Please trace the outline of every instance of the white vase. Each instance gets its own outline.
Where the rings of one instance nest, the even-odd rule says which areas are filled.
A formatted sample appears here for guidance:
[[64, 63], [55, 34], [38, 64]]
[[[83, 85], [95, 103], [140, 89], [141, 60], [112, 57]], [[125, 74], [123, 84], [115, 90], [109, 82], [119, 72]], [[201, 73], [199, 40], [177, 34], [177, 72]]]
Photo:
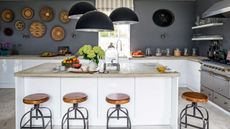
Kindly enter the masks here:
[[97, 63], [93, 61], [90, 61], [88, 65], [88, 71], [91, 72], [97, 71]]

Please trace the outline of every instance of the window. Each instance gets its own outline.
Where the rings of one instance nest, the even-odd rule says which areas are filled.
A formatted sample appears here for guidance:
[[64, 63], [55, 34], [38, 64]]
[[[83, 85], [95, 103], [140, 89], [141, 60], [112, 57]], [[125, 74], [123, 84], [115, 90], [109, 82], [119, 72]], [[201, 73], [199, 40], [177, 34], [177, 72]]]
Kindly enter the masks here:
[[[98, 44], [105, 50], [107, 49], [110, 44], [111, 43], [115, 44], [114, 45], [117, 49], [120, 57], [127, 56], [125, 57], [130, 57], [130, 25], [114, 25], [114, 31], [112, 32], [99, 32], [98, 35]], [[96, 0], [96, 7], [99, 11], [103, 12], [108, 15], [115, 9], [121, 7], [127, 7], [131, 9], [133, 9], [133, 0]]]
[[115, 25], [114, 27], [114, 31], [112, 32], [99, 32], [98, 40], [100, 46], [105, 50], [107, 49], [110, 44], [110, 43], [114, 43], [113, 44], [118, 51], [120, 57], [125, 57], [123, 56], [129, 57], [130, 55], [130, 25]]

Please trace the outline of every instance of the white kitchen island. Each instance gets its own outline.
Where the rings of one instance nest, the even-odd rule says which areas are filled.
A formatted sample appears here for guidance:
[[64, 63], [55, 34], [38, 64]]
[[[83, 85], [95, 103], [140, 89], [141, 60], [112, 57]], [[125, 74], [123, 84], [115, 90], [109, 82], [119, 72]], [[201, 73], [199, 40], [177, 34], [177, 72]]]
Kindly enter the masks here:
[[[16, 129], [19, 129], [20, 120], [23, 114], [30, 109], [32, 105], [25, 105], [22, 101], [23, 97], [29, 94], [36, 93], [45, 93], [50, 95], [50, 100], [42, 105], [43, 106], [51, 108], [53, 115], [53, 125], [60, 125], [62, 117], [66, 112], [68, 107], [72, 106], [71, 104], [67, 104], [62, 101], [62, 97], [67, 93], [74, 92], [85, 92], [88, 96], [88, 100], [79, 105], [88, 108], [89, 112], [89, 124], [92, 126], [106, 126], [106, 112], [109, 107], [114, 106], [109, 104], [105, 101], [105, 97], [110, 93], [119, 92], [129, 94], [131, 99], [129, 103], [123, 106], [127, 107], [129, 111], [132, 124], [132, 126], [144, 125], [148, 125], [152, 126], [157, 125], [163, 125], [171, 127], [173, 129], [177, 129], [178, 121], [178, 81], [179, 73], [175, 72], [165, 73], [159, 73], [156, 69], [157, 64], [151, 63], [135, 63], [131, 64], [125, 63], [121, 64], [121, 71], [116, 73], [100, 74], [101, 73], [86, 74], [63, 72], [53, 72], [52, 69], [59, 64], [53, 63], [48, 63], [40, 65], [15, 73], [16, 79], [15, 85], [16, 89]], [[72, 123], [73, 125], [78, 123]]]

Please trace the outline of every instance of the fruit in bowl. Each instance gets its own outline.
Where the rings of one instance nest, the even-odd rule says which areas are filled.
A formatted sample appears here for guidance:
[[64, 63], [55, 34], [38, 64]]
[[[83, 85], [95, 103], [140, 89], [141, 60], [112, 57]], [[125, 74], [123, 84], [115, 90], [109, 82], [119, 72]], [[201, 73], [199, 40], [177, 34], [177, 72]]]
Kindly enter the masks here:
[[80, 63], [79, 59], [75, 56], [70, 57], [66, 58], [62, 61], [62, 66], [68, 67], [66, 68], [72, 67], [72, 64], [79, 64]]
[[132, 52], [132, 56], [135, 57], [144, 57], [144, 52], [143, 52], [140, 50]]
[[82, 64], [78, 63], [74, 63], [73, 65], [72, 63], [72, 67], [77, 69], [81, 68]]

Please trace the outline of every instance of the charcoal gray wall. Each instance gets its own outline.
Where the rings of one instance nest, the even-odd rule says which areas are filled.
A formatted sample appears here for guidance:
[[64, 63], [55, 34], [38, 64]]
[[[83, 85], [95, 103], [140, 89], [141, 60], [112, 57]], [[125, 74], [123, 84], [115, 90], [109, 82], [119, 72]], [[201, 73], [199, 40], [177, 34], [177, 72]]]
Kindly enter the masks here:
[[[4, 23], [1, 19], [0, 22], [1, 24], [0, 41], [7, 40], [17, 44], [21, 44], [20, 50], [20, 54], [38, 54], [44, 51], [56, 51], [58, 46], [70, 46], [72, 51], [75, 52], [78, 48], [84, 44], [89, 44], [96, 45], [98, 41], [97, 33], [75, 33], [74, 29], [76, 21], [72, 20], [70, 23], [66, 24], [61, 23], [58, 18], [57, 15], [60, 10], [65, 9], [69, 10], [72, 5], [76, 2], [72, 0], [66, 1], [59, 0], [59, 1], [44, 1], [12, 2], [0, 2], [0, 11], [6, 7], [11, 9], [15, 11], [16, 16], [14, 21], [10, 23]], [[140, 19], [140, 24], [132, 25], [131, 30], [131, 50], [136, 50], [140, 49], [144, 50], [146, 47], [150, 47], [154, 50], [157, 48], [181, 48], [187, 47], [191, 48], [191, 36], [192, 32], [191, 27], [194, 22], [194, 15], [195, 7], [194, 9], [195, 2], [163, 1], [165, 0], [134, 0], [135, 4], [135, 9]], [[41, 21], [38, 13], [40, 8], [46, 5], [52, 6], [55, 11], [55, 19], [50, 22], [44, 22], [47, 27], [47, 31], [46, 35], [42, 38], [33, 38], [31, 35], [29, 39], [23, 39], [22, 36], [24, 34], [29, 34], [28, 28], [32, 21], [36, 20]], [[173, 25], [166, 28], [162, 28], [155, 25], [152, 21], [152, 16], [155, 11], [162, 8], [169, 9], [174, 13], [175, 17], [175, 21]], [[66, 36], [64, 40], [60, 42], [56, 42], [51, 39], [50, 34], [50, 29], [56, 25], [60, 25], [64, 27], [66, 31]], [[26, 24], [26, 28], [22, 32], [14, 30], [14, 35], [10, 37], [3, 36], [3, 28], [8, 27], [14, 28], [14, 24], [16, 20], [23, 20]], [[22, 18], [20, 13], [22, 8], [26, 6], [34, 8], [35, 12], [35, 17], [31, 20], [25, 20]], [[161, 40], [160, 35], [166, 32], [166, 38]], [[76, 39], [72, 38], [73, 33], [77, 34]]]
[[[143, 50], [147, 47], [153, 48], [154, 52], [156, 48], [160, 48], [162, 49], [169, 48], [173, 49], [174, 48], [178, 48], [182, 49], [186, 47], [192, 48], [191, 47], [192, 43], [191, 40], [191, 36], [192, 32], [191, 28], [194, 21], [194, 16], [195, 6], [194, 8], [195, 3], [193, 2], [166, 1], [146, 0], [135, 0], [135, 9], [138, 14], [140, 20], [139, 24], [132, 25], [131, 30], [131, 48], [132, 50], [136, 50], [140, 49]], [[152, 18], [153, 13], [157, 10], [162, 8], [171, 10], [174, 13], [175, 17], [175, 22], [170, 26], [165, 28], [159, 27], [153, 23]], [[164, 34], [162, 33], [166, 33], [166, 38], [162, 40], [160, 34]]]
[[[218, 27], [214, 27], [198, 30], [195, 31], [195, 33], [204, 34], [219, 34], [224, 36], [224, 40], [220, 42], [221, 44], [221, 48], [229, 50], [230, 48], [230, 20], [229, 18], [225, 20], [224, 25], [225, 26]], [[196, 16], [201, 16], [204, 11], [205, 11], [212, 5], [216, 2], [220, 1], [218, 0], [197, 0], [196, 5]], [[207, 55], [207, 53], [209, 46], [211, 42], [209, 41], [197, 41], [193, 43], [193, 46], [199, 48], [200, 54], [200, 55], [205, 56]]]
[[[74, 52], [80, 47], [84, 44], [88, 44], [95, 45], [97, 44], [98, 38], [97, 33], [91, 33], [75, 32], [75, 28], [76, 20], [71, 20], [69, 23], [65, 24], [59, 21], [58, 14], [61, 10], [66, 9], [64, 10], [69, 10], [73, 4], [74, 4], [78, 1], [74, 1], [71, 0], [67, 1], [31, 1], [25, 2], [27, 1], [13, 2], [0, 2], [0, 11], [1, 11], [6, 8], [12, 9], [14, 11], [15, 15], [14, 21], [9, 23], [4, 23], [1, 19], [0, 21], [1, 25], [0, 40], [1, 41], [7, 40], [13, 43], [22, 45], [19, 49], [20, 54], [38, 54], [42, 52], [43, 51], [57, 51], [57, 47], [60, 46], [70, 46], [70, 47], [73, 53]], [[55, 15], [54, 19], [50, 22], [42, 22], [46, 25], [47, 29], [45, 36], [41, 38], [35, 38], [31, 36], [29, 37], [31, 38], [27, 39], [22, 38], [23, 34], [30, 34], [28, 28], [29, 30], [29, 25], [34, 21], [41, 21], [40, 17], [39, 16], [39, 12], [40, 8], [45, 6], [49, 6], [53, 8], [55, 13]], [[66, 36], [64, 40], [58, 42], [51, 39], [50, 33], [51, 27], [58, 25], [59, 25], [64, 27]], [[35, 13], [35, 14], [32, 20], [25, 20], [21, 15], [21, 9], [24, 7], [28, 7], [26, 6], [33, 8]], [[14, 26], [14, 24], [16, 20], [22, 20], [26, 23], [26, 28], [22, 31], [17, 31]], [[5, 36], [3, 32], [4, 27], [9, 27], [15, 30], [13, 36], [9, 37]], [[72, 33], [76, 33], [76, 38], [72, 38]], [[92, 0], [90, 1], [94, 3]]]

